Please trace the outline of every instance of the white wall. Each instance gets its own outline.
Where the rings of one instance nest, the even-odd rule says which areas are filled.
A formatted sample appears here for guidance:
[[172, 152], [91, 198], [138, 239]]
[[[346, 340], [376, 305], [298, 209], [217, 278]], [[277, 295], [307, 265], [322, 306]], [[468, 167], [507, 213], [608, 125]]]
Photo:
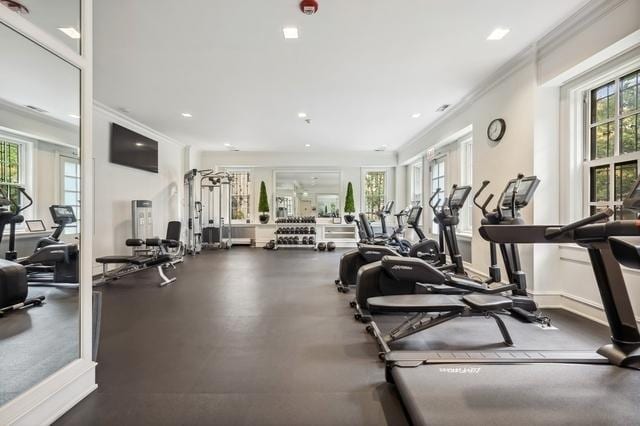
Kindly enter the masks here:
[[[473, 125], [473, 179], [476, 185], [484, 179], [492, 180], [491, 191], [499, 194], [508, 179], [519, 173], [536, 173], [542, 181], [531, 206], [524, 211], [524, 219], [530, 223], [556, 223], [573, 215], [561, 208], [561, 198], [578, 191], [567, 176], [572, 166], [559, 152], [569, 144], [580, 143], [561, 136], [562, 120], [568, 120], [568, 115], [562, 111], [567, 101], [561, 99], [559, 86], [576, 77], [578, 72], [586, 72], [603, 60], [610, 59], [635, 43], [634, 33], [640, 28], [640, 0], [593, 2], [593, 7], [587, 8], [506, 65], [460, 105], [456, 106], [438, 122], [427, 129], [416, 139], [399, 150], [399, 164], [406, 164], [425, 153], [428, 148], [445, 140], [467, 125]], [[537, 245], [522, 248], [523, 267], [529, 276], [530, 289], [543, 304], [564, 307], [595, 318], [602, 319], [601, 304], [591, 269], [584, 249]], [[473, 268], [485, 272], [488, 265], [489, 246], [477, 234], [481, 214], [476, 209], [474, 213]], [[491, 119], [499, 117], [506, 119], [507, 130], [503, 141], [496, 146], [487, 140], [486, 129]], [[640, 273], [627, 271], [626, 275], [636, 311], [640, 313]]]
[[[184, 146], [152, 130], [147, 127], [98, 104], [94, 109], [94, 125], [93, 123], [95, 186], [94, 200], [95, 222], [93, 251], [95, 257], [117, 254], [130, 254], [130, 249], [125, 246], [125, 240], [131, 236], [132, 229], [131, 212], [131, 201], [137, 199], [151, 200], [153, 204], [154, 233], [162, 237], [166, 232], [167, 222], [171, 220], [181, 220], [183, 194], [184, 158]], [[159, 148], [159, 173], [153, 173], [109, 163], [110, 130], [112, 121], [157, 141]]]

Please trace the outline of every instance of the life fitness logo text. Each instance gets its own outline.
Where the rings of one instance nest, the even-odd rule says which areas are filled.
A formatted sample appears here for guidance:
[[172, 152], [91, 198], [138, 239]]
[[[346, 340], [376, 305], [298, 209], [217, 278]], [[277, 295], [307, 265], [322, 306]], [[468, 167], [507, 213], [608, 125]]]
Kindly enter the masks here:
[[397, 265], [396, 265], [391, 268], [393, 270], [409, 270], [409, 271], [413, 270], [413, 268], [409, 266]]
[[481, 369], [480, 367], [443, 367], [439, 369], [440, 374], [441, 373], [450, 374], [479, 374]]

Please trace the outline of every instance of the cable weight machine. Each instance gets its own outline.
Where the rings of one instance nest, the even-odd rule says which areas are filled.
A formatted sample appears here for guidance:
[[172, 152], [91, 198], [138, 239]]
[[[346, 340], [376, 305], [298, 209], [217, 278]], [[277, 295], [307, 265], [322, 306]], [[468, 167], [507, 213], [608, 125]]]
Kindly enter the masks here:
[[[192, 169], [185, 176], [185, 186], [188, 217], [186, 253], [193, 255], [200, 253], [203, 248], [222, 248], [229, 249], [232, 245], [232, 188], [233, 176], [227, 172], [216, 172], [210, 169], [202, 170]], [[199, 194], [197, 187], [199, 183]]]

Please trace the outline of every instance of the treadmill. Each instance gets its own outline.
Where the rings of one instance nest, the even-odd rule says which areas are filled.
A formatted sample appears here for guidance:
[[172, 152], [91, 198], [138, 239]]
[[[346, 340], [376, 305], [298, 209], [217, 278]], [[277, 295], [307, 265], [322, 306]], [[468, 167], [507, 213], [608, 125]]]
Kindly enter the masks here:
[[[614, 213], [608, 210], [565, 226], [519, 225], [504, 227], [497, 225], [485, 225], [480, 228], [481, 237], [498, 244], [525, 243], [575, 243], [587, 249], [601, 297], [611, 334], [611, 343], [603, 346], [597, 352], [563, 351], [478, 351], [403, 353], [395, 350], [386, 355], [386, 379], [396, 385], [405, 407], [414, 425], [439, 424], [510, 425], [520, 422], [531, 424], [618, 424], [623, 425], [638, 424], [640, 420], [640, 372], [634, 371], [640, 369], [640, 334], [620, 265], [640, 270], [640, 222], [635, 220], [618, 220], [602, 223]], [[640, 178], [625, 203], [625, 207], [640, 199]]]

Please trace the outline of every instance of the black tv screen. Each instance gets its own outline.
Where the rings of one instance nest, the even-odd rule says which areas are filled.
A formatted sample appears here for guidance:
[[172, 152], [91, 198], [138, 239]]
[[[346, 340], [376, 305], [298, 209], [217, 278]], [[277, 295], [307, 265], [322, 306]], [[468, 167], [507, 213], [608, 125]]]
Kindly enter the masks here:
[[115, 123], [112, 123], [111, 131], [110, 152], [110, 162], [151, 172], [158, 173], [158, 142], [123, 127]]

